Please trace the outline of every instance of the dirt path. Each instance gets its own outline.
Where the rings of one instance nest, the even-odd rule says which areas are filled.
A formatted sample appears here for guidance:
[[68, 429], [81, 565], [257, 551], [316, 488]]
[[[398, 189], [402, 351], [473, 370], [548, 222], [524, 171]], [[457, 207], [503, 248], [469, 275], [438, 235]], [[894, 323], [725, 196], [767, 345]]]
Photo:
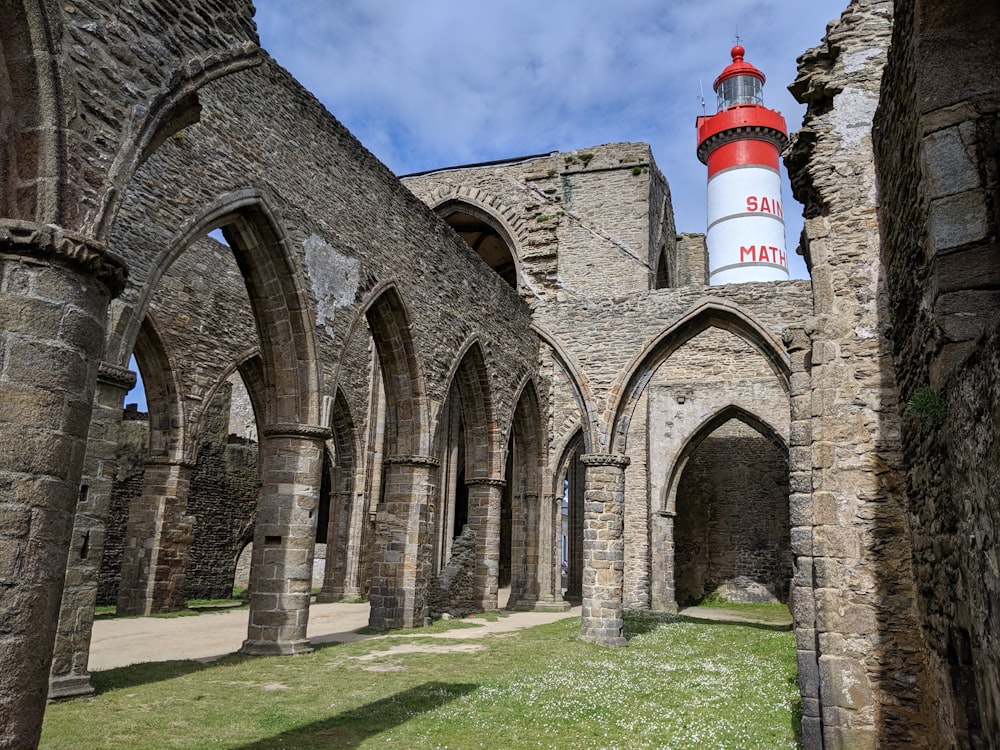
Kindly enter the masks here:
[[[98, 620], [94, 624], [89, 667], [95, 671], [110, 669], [136, 663], [185, 659], [210, 660], [237, 651], [246, 637], [248, 610], [223, 611], [190, 617], [168, 618], [133, 618]], [[312, 604], [307, 636], [314, 643], [346, 642], [381, 636], [360, 635], [353, 631], [368, 625], [369, 604]], [[494, 622], [478, 620], [482, 627], [452, 630], [428, 636], [453, 639], [479, 638], [490, 634], [510, 632], [579, 615], [580, 607], [562, 612], [512, 612]]]

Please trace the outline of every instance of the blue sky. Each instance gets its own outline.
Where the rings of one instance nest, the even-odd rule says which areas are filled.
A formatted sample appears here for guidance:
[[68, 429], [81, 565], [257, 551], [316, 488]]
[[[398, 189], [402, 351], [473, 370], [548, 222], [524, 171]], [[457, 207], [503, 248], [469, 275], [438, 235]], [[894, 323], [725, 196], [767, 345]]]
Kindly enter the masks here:
[[[705, 231], [705, 168], [695, 157], [695, 117], [701, 113], [700, 88], [704, 91], [708, 114], [715, 112], [712, 82], [726, 64], [737, 32], [747, 51], [747, 60], [766, 73], [765, 104], [784, 113], [791, 131], [800, 127], [803, 111], [785, 88], [796, 78], [796, 57], [820, 42], [828, 22], [839, 17], [848, 0], [509, 0], [498, 3], [444, 0], [255, 0], [261, 45], [304, 84], [370, 150], [398, 175], [442, 167], [587, 147], [617, 141], [650, 142], [656, 161], [670, 183], [679, 231]], [[784, 180], [788, 247], [794, 251], [801, 226], [801, 207], [793, 203]], [[802, 259], [792, 256], [792, 276], [806, 277]]]
[[[786, 90], [796, 76], [796, 57], [822, 40], [828, 22], [839, 17], [848, 0], [510, 0], [488, 3], [446, 0], [255, 0], [261, 45], [309, 89], [357, 138], [397, 175], [449, 166], [588, 147], [616, 141], [641, 141], [651, 144], [656, 162], [670, 183], [678, 231], [705, 231], [705, 167], [696, 158], [695, 119], [701, 112], [700, 91], [709, 114], [715, 111], [712, 82], [727, 63], [737, 32], [747, 52], [746, 59], [766, 73], [765, 105], [783, 113], [791, 131], [799, 128], [804, 110]], [[794, 203], [783, 174], [787, 246], [792, 277], [806, 277], [804, 262], [793, 253], [802, 224], [800, 207]]]

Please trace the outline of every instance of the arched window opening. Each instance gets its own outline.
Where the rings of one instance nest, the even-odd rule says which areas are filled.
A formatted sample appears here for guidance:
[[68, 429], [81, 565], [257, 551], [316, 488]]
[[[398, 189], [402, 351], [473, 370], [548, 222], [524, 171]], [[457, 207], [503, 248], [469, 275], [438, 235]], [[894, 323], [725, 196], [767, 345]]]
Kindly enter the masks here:
[[491, 226], [481, 219], [463, 211], [457, 211], [446, 216], [445, 220], [480, 257], [488, 265], [512, 288], [517, 289], [517, 270], [513, 255], [504, 238]]
[[661, 248], [659, 255], [656, 271], [655, 284], [654, 289], [663, 289], [670, 288], [671, 284], [670, 276], [667, 261], [667, 257], [666, 248]]

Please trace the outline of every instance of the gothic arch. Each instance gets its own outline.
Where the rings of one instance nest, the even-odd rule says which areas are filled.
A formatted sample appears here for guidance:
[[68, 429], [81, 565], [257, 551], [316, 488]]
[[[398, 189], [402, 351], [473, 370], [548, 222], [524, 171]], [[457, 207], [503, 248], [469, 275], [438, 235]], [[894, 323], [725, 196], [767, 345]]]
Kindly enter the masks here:
[[489, 378], [482, 349], [477, 339], [473, 337], [463, 345], [447, 381], [456, 385], [461, 397], [465, 437], [466, 479], [484, 479], [498, 476], [502, 462], [500, 458], [502, 450], [498, 440], [498, 431]]
[[387, 456], [425, 456], [429, 454], [425, 391], [423, 378], [410, 333], [410, 316], [403, 300], [394, 284], [388, 283], [374, 290], [369, 302], [364, 308], [383, 374], [386, 402], [385, 429], [385, 451]]
[[543, 502], [541, 480], [544, 461], [541, 416], [537, 393], [533, 381], [528, 379], [521, 386], [509, 431], [510, 437], [508, 444], [512, 453], [508, 462], [507, 491], [510, 497], [511, 511], [511, 591], [508, 607], [521, 609], [533, 607], [542, 596], [550, 600], [553, 596], [557, 564], [554, 553], [555, 508]]
[[595, 446], [600, 444], [599, 438], [602, 433], [602, 427], [599, 416], [591, 412], [587, 407], [587, 403], [595, 403], [591, 386], [585, 374], [576, 368], [571, 357], [556, 338], [536, 323], [532, 323], [531, 328], [549, 349], [553, 357], [562, 369], [568, 378], [584, 423], [581, 427], [585, 445], [585, 452], [592, 452]]
[[677, 484], [690, 457], [707, 437], [725, 423], [733, 419], [743, 422], [767, 439], [781, 452], [787, 456], [789, 448], [787, 443], [778, 430], [765, 419], [754, 414], [739, 406], [731, 404], [720, 409], [706, 418], [686, 440], [669, 471], [668, 480], [664, 486], [664, 492], [660, 500], [660, 507], [656, 509], [662, 512], [674, 512]]
[[254, 189], [245, 189], [222, 196], [190, 219], [175, 236], [164, 256], [152, 271], [140, 293], [131, 315], [119, 320], [114, 333], [120, 337], [118, 361], [126, 361], [138, 322], [148, 308], [154, 291], [171, 263], [193, 242], [215, 228], [220, 228], [243, 276], [259, 339], [266, 404], [260, 416], [266, 424], [323, 424], [314, 326], [309, 316], [310, 305], [303, 288], [303, 280], [296, 261], [290, 256], [291, 241], [264, 194]]
[[464, 198], [452, 197], [436, 205], [433, 210], [461, 236], [477, 255], [515, 289], [521, 288], [524, 284], [520, 258], [520, 248], [510, 227], [492, 207]]
[[172, 135], [185, 127], [200, 122], [201, 108], [197, 91], [218, 78], [258, 65], [262, 62], [261, 50], [254, 44], [246, 42], [241, 45], [227, 48], [224, 52], [217, 49], [208, 54], [188, 60], [178, 80], [171, 80], [168, 88], [153, 99], [145, 108], [147, 115], [139, 126], [135, 137], [126, 139], [113, 160], [107, 177], [106, 190], [102, 196], [103, 204], [95, 237], [105, 242], [109, 236], [124, 195], [124, 187], [146, 159]]
[[0, 69], [4, 74], [0, 79], [0, 174], [8, 179], [0, 188], [0, 217], [8, 217], [41, 224], [61, 224], [66, 220], [63, 207], [65, 186], [64, 135], [60, 76], [54, 57], [55, 44], [49, 18], [61, 15], [57, 3], [29, 1], [5, 3], [0, 33]]
[[186, 441], [184, 428], [187, 423], [183, 401], [170, 356], [154, 321], [147, 314], [136, 338], [134, 353], [143, 380], [149, 417], [149, 442], [150, 456], [178, 459], [184, 458]]
[[334, 397], [331, 418], [333, 453], [330, 469], [329, 497], [321, 497], [321, 507], [319, 516], [318, 531], [325, 534], [326, 546], [326, 560], [321, 601], [338, 601], [344, 598], [348, 588], [356, 590], [360, 556], [362, 515], [365, 511], [362, 502], [355, 497], [355, 483], [359, 450], [359, 438], [348, 400], [339, 386]]
[[[560, 500], [560, 527], [565, 526], [565, 537], [562, 541], [560, 558], [566, 560], [565, 578], [558, 589], [565, 588], [565, 598], [570, 601], [579, 601], [582, 596], [582, 581], [583, 559], [585, 469], [580, 459], [586, 451], [584, 432], [581, 428], [567, 442], [560, 453], [558, 468], [554, 476], [554, 496]], [[565, 494], [565, 508], [562, 507]]]
[[610, 422], [612, 430], [611, 443], [613, 452], [626, 453], [629, 423], [636, 406], [658, 366], [683, 344], [709, 328], [720, 328], [743, 338], [766, 359], [785, 392], [789, 391], [790, 364], [787, 357], [764, 328], [745, 312], [736, 306], [721, 300], [707, 300], [694, 309], [648, 344], [629, 366], [621, 380], [620, 397]]

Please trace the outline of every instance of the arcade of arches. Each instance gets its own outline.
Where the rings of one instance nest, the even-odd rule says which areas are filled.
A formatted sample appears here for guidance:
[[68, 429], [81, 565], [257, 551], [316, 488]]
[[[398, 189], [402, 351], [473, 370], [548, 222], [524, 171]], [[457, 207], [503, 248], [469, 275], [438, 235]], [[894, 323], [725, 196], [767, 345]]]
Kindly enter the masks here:
[[[803, 58], [792, 91], [808, 109], [785, 163], [807, 219], [801, 242], [812, 279], [708, 287], [704, 237], [676, 232], [667, 180], [646, 144], [624, 142], [396, 179], [259, 46], [249, 0], [178, 0], [165, 15], [144, 1], [60, 3], [12, 0], [0, 23], [0, 651], [0, 748], [36, 746], [46, 700], [91, 692], [87, 662], [95, 601], [135, 614], [175, 610], [191, 595], [216, 596], [246, 574], [250, 603], [244, 654], [281, 655], [305, 652], [312, 586], [322, 601], [368, 599], [373, 628], [417, 627], [437, 611], [582, 607], [582, 638], [622, 647], [625, 609], [669, 610], [710, 596], [790, 603], [795, 625], [805, 748], [992, 747], [1000, 734], [995, 475], [997, 436], [997, 154], [996, 9], [963, 0], [945, 13], [924, 0], [855, 0]], [[124, 409], [133, 355], [142, 374], [148, 412]]]

